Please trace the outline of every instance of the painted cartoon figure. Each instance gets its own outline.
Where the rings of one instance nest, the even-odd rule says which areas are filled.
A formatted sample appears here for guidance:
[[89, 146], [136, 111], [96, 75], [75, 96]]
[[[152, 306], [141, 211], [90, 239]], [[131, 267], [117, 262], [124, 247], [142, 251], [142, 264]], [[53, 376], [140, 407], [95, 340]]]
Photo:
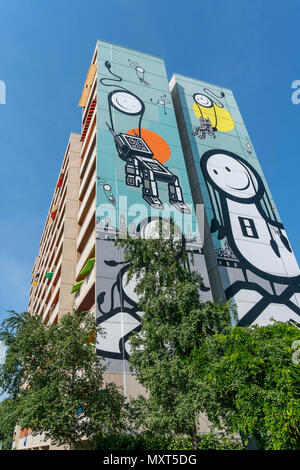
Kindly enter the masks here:
[[[97, 322], [101, 327], [105, 328], [107, 334], [105, 338], [101, 337], [97, 345], [97, 354], [109, 359], [128, 359], [130, 352], [130, 347], [128, 340], [133, 332], [138, 332], [141, 328], [140, 324], [143, 313], [138, 306], [139, 297], [135, 290], [137, 279], [134, 275], [128, 283], [128, 270], [129, 264], [120, 260], [118, 250], [114, 245], [112, 241], [107, 241], [107, 248], [103, 250], [105, 259], [103, 261], [106, 269], [109, 273], [109, 269], [117, 271], [116, 279], [112, 275], [112, 282], [108, 291], [104, 286], [97, 296], [98, 315]], [[144, 239], [151, 239], [159, 237], [158, 220], [162, 221], [164, 233], [168, 233], [170, 226], [169, 220], [153, 216], [143, 219], [136, 228], [138, 235]], [[186, 241], [181, 229], [175, 225], [175, 240], [181, 240], [185, 243]], [[196, 243], [188, 243], [188, 251], [196, 256], [199, 248]], [[105, 238], [105, 228], [101, 227], [97, 228], [97, 238], [101, 239]], [[211, 291], [209, 287], [203, 285], [201, 289], [203, 293]], [[193, 266], [188, 259], [187, 261], [189, 269]], [[106, 258], [108, 252], [112, 255], [111, 259]], [[109, 247], [111, 243], [114, 247]]]
[[127, 285], [127, 271], [129, 265], [111, 260], [106, 262], [107, 266], [111, 266], [121, 265], [117, 278], [111, 289], [111, 304], [107, 312], [104, 308], [106, 292], [104, 291], [98, 295], [97, 300], [98, 308], [101, 315], [97, 319], [97, 323], [101, 325], [106, 330], [107, 334], [105, 338], [100, 338], [100, 342], [97, 345], [97, 353], [103, 357], [114, 359], [128, 359], [128, 355], [130, 351], [128, 340], [133, 332], [137, 332], [141, 329], [140, 322], [143, 312], [139, 311], [136, 303], [138, 299], [134, 290], [136, 282], [133, 277]]
[[[111, 260], [104, 260], [106, 268], [119, 269], [116, 280], [111, 287], [110, 298], [107, 299], [108, 296], [106, 291], [101, 291], [97, 297], [98, 310], [100, 314], [96, 321], [106, 330], [107, 334], [105, 338], [101, 337], [97, 347], [97, 354], [109, 359], [129, 359], [130, 347], [128, 340], [133, 332], [138, 332], [141, 328], [140, 322], [143, 314], [139, 309], [137, 305], [139, 299], [135, 289], [137, 281], [135, 276], [128, 282], [127, 272], [129, 264], [122, 261]], [[137, 228], [139, 235], [145, 239], [156, 237], [158, 217], [150, 217], [141, 221]], [[177, 226], [178, 238], [182, 237], [180, 230]], [[168, 223], [167, 219], [162, 219], [163, 223]], [[101, 228], [98, 233], [101, 239]], [[118, 250], [114, 249], [117, 258]]]
[[215, 129], [213, 128], [209, 119], [200, 118], [199, 121], [199, 126], [195, 127], [193, 132], [192, 134], [193, 136], [197, 136], [197, 134], [200, 139], [204, 139], [206, 136], [206, 134], [210, 135], [212, 138], [216, 138], [215, 132], [214, 131]]
[[[106, 123], [114, 139], [116, 149], [121, 160], [126, 161], [125, 170], [126, 185], [134, 187], [138, 187], [142, 186], [142, 197], [151, 207], [161, 210], [165, 207], [159, 197], [158, 190], [157, 181], [161, 181], [168, 184], [169, 202], [180, 212], [187, 213], [191, 213], [190, 209], [183, 199], [183, 196], [178, 177], [171, 172], [159, 162], [145, 140], [141, 136], [141, 124], [145, 108], [143, 101], [137, 96], [122, 86], [118, 85], [118, 89], [111, 91], [108, 96], [108, 104], [110, 119], [110, 124]], [[114, 128], [113, 115], [112, 110], [115, 110], [130, 117], [138, 119], [138, 131], [133, 135], [122, 133], [117, 134]], [[110, 74], [118, 78], [103, 78], [99, 81], [106, 86], [114, 86], [109, 82], [122, 81], [122, 78], [112, 72], [110, 62], [106, 60], [105, 65]]]
[[145, 85], [149, 85], [149, 84], [145, 79], [145, 69], [138, 64], [139, 63], [130, 59], [128, 59], [130, 66], [135, 68], [136, 73], [138, 80], [139, 78], [140, 83], [142, 83]]
[[194, 102], [193, 109], [194, 113], [199, 120], [199, 126], [195, 126], [193, 134], [195, 137], [197, 134], [200, 139], [204, 139], [208, 135], [215, 139], [215, 131], [227, 132], [232, 130], [235, 126], [234, 121], [229, 112], [225, 109], [223, 103], [219, 100], [225, 97], [225, 95], [222, 91], [219, 96], [214, 93], [210, 89], [204, 88], [205, 93], [197, 93], [193, 95]]
[[116, 206], [117, 205], [116, 200], [112, 192], [112, 188], [108, 183], [107, 184], [103, 178], [97, 176], [97, 185], [98, 183], [101, 187], [102, 186], [104, 194], [108, 201], [110, 203], [114, 206]]
[[162, 94], [159, 99], [156, 100], [156, 103], [151, 97], [150, 100], [154, 105], [158, 105], [163, 107], [164, 111], [164, 114], [167, 115], [166, 108], [166, 104], [170, 104], [170, 101], [166, 99], [166, 94]]
[[[298, 265], [287, 238], [283, 225], [278, 219], [273, 206], [259, 174], [249, 163], [234, 153], [223, 150], [210, 150], [201, 157], [201, 166], [213, 210], [214, 216], [211, 221], [210, 231], [218, 234], [219, 241], [226, 237], [230, 248], [235, 256], [239, 261], [240, 266], [246, 274], [246, 269], [271, 283], [285, 284], [289, 286], [278, 297], [275, 292], [273, 296], [264, 292], [264, 300], [270, 302], [287, 303], [293, 294], [300, 291], [300, 273]], [[227, 290], [227, 298], [231, 297], [241, 289], [248, 289], [249, 284], [245, 278], [245, 282], [238, 281]], [[251, 285], [250, 289], [261, 290], [261, 286]], [[252, 319], [263, 311], [257, 308], [255, 314]], [[291, 309], [299, 314], [299, 310], [290, 305]]]

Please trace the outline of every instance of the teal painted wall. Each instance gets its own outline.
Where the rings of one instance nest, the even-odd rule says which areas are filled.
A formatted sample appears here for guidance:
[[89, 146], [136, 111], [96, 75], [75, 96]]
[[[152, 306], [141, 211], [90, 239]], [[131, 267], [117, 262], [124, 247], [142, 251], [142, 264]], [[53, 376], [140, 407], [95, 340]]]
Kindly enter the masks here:
[[137, 306], [138, 299], [134, 291], [135, 283], [125, 284], [127, 267], [123, 262], [122, 252], [114, 246], [115, 234], [128, 228], [129, 233], [138, 232], [146, 238], [150, 236], [153, 226], [159, 217], [167, 219], [172, 216], [177, 226], [184, 236], [190, 249], [194, 252], [194, 264], [191, 268], [201, 272], [206, 287], [203, 291], [203, 300], [211, 299], [211, 294], [207, 271], [193, 205], [191, 192], [164, 63], [162, 59], [101, 41], [98, 42], [97, 72], [97, 206], [96, 281], [97, 321], [107, 332], [106, 339], [100, 338], [97, 345], [97, 353], [108, 360], [110, 372], [128, 372], [128, 355], [130, 351], [128, 340], [132, 331], [139, 331], [142, 313]]
[[[158, 58], [104, 42], [99, 42], [98, 53], [98, 130], [98, 166], [97, 217], [103, 220], [110, 218], [116, 227], [120, 228], [120, 220], [124, 221], [123, 216], [127, 216], [126, 225], [129, 229], [132, 220], [137, 226], [142, 219], [151, 216], [169, 216], [168, 206], [176, 223], [184, 232], [188, 225], [197, 234], [195, 219], [186, 212], [183, 221], [182, 212], [169, 202], [168, 182], [159, 180], [158, 173], [168, 172], [178, 178], [178, 183], [182, 193], [182, 201], [186, 206], [186, 210], [192, 210], [192, 201], [187, 174], [170, 93], [164, 61]], [[159, 199], [164, 206], [163, 210], [147, 203], [143, 197], [143, 181], [138, 187], [128, 185], [126, 178], [126, 161], [122, 159], [118, 153], [112, 133], [108, 129], [107, 123], [117, 134], [126, 134], [133, 129], [139, 130], [140, 117], [141, 136], [147, 145], [154, 154], [153, 158], [162, 164], [154, 177], [157, 186]], [[133, 204], [139, 204], [139, 215], [135, 214]], [[111, 204], [108, 199], [109, 193], [114, 197], [115, 205]], [[142, 105], [145, 111], [137, 115], [133, 114], [135, 110], [139, 111]], [[104, 185], [109, 185], [112, 189], [108, 192], [103, 189]], [[146, 167], [140, 163], [140, 175]], [[114, 92], [112, 100], [108, 100], [110, 92]], [[127, 199], [125, 203], [124, 195]], [[124, 107], [128, 106], [127, 111]]]

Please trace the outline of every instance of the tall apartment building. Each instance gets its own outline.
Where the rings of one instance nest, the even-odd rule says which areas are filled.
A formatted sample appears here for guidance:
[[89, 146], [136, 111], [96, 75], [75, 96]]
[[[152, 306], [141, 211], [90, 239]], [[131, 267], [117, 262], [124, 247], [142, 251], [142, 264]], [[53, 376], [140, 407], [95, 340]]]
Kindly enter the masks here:
[[77, 236], [78, 199], [79, 187], [80, 149], [80, 134], [71, 134], [63, 160], [41, 239], [39, 253], [33, 266], [32, 277], [29, 299], [29, 311], [40, 315], [45, 323], [56, 323], [63, 314], [71, 310], [73, 306], [73, 298], [70, 292], [74, 283], [75, 270], [77, 258], [76, 248]]
[[[222, 301], [231, 298], [236, 302], [240, 325], [265, 324], [272, 318], [299, 323], [300, 305], [299, 268], [260, 167], [254, 149], [231, 90], [174, 74], [169, 85], [163, 59], [98, 40], [78, 104], [82, 109], [81, 134], [71, 134], [41, 239], [40, 250], [33, 269], [28, 311], [40, 314], [46, 323], [56, 323], [63, 314], [73, 309], [94, 311], [96, 322], [106, 329], [107, 337], [97, 342], [97, 353], [107, 360], [107, 378], [122, 386], [126, 396], [136, 396], [141, 390], [128, 368], [129, 338], [132, 331], [139, 331], [142, 312], [138, 308], [134, 281], [126, 282], [127, 265], [123, 263], [122, 252], [114, 246], [115, 235], [125, 231], [150, 238], [157, 220], [172, 217], [193, 253], [194, 263], [191, 268], [200, 272], [204, 280], [202, 300]], [[40, 441], [32, 441], [31, 448], [45, 448], [51, 444]], [[25, 436], [17, 438], [16, 448], [23, 448]]]

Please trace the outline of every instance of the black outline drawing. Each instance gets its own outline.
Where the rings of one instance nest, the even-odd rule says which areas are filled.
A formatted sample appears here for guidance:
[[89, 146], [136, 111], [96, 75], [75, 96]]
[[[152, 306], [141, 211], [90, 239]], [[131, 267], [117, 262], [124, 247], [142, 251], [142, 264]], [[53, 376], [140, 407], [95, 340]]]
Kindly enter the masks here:
[[[116, 281], [113, 283], [110, 294], [110, 307], [108, 311], [103, 311], [102, 306], [106, 293], [105, 291], [100, 292], [97, 297], [97, 301], [98, 309], [101, 315], [101, 316], [97, 318], [97, 324], [103, 324], [120, 312], [126, 313], [139, 322], [142, 318], [137, 314], [138, 308], [136, 304], [126, 293], [123, 288], [122, 283], [123, 277], [128, 269], [129, 265], [122, 262], [118, 262], [113, 260], [108, 260], [104, 263], [109, 266], [123, 265], [118, 273]], [[97, 348], [97, 354], [101, 355], [102, 357], [116, 359], [129, 359], [128, 354], [125, 348], [125, 344], [132, 333], [140, 331], [141, 327], [139, 324], [138, 326], [124, 336], [120, 338], [119, 345], [120, 352], [115, 353], [103, 350]], [[120, 300], [120, 306], [115, 306], [115, 294], [117, 295], [117, 299]], [[125, 301], [129, 305], [125, 306]]]
[[170, 104], [170, 101], [168, 100], [166, 100], [166, 94], [162, 94], [159, 99], [158, 98], [156, 104], [152, 98], [149, 99], [155, 105], [163, 106], [165, 116], [166, 114], [167, 116], [166, 108], [165, 104]]
[[193, 136], [198, 136], [199, 139], [205, 139], [207, 134], [213, 138], [216, 138], [215, 131], [209, 119], [206, 119], [202, 117], [200, 118], [199, 119], [199, 126], [195, 127], [193, 132], [192, 133]]
[[[280, 257], [279, 249], [271, 230], [276, 231], [285, 249], [292, 252], [289, 242], [282, 232], [284, 228], [276, 215], [272, 204], [259, 174], [249, 163], [239, 156], [229, 151], [218, 149], [206, 151], [202, 156], [200, 164], [206, 185], [213, 212], [213, 217], [211, 220], [210, 229], [211, 233], [217, 232], [219, 240], [226, 238], [231, 251], [236, 258], [238, 262], [236, 267], [240, 268], [243, 272], [245, 281], [236, 281], [224, 291], [227, 299], [235, 296], [240, 290], [255, 291], [259, 293], [262, 297], [240, 320], [239, 325], [246, 326], [254, 322], [265, 309], [272, 303], [277, 303], [285, 305], [298, 315], [300, 315], [300, 310], [290, 299], [294, 293], [300, 293], [300, 275], [289, 277], [275, 275], [261, 270], [249, 262], [243, 255], [238, 248], [232, 231], [230, 217], [227, 200], [231, 200], [244, 204], [255, 204], [258, 211], [265, 222], [270, 236], [270, 245], [276, 256]], [[207, 169], [207, 163], [209, 158], [216, 154], [224, 154], [238, 161], [244, 168], [248, 176], [249, 184], [251, 183], [256, 190], [255, 194], [246, 198], [240, 198], [229, 193], [219, 187], [211, 177]], [[248, 281], [246, 269], [251, 271], [258, 276], [269, 281], [273, 294], [271, 294], [257, 283]], [[276, 294], [274, 283], [283, 284], [287, 286], [280, 295]], [[255, 237], [255, 232], [247, 235], [251, 238]], [[256, 180], [256, 187], [251, 174], [251, 171]]]
[[[104, 328], [106, 322], [116, 315], [122, 312], [127, 314], [139, 322], [141, 321], [141, 316], [136, 312], [141, 312], [134, 300], [130, 297], [127, 294], [123, 287], [123, 279], [129, 267], [129, 263], [125, 263], [121, 261], [112, 260], [105, 260], [104, 263], [109, 267], [113, 267], [120, 266], [116, 281], [112, 285], [110, 292], [110, 305], [107, 311], [103, 310], [102, 305], [108, 292], [104, 291], [100, 292], [97, 296], [97, 304], [100, 314], [97, 318], [97, 324], [103, 325]], [[97, 348], [97, 354], [109, 359], [128, 359], [128, 354], [125, 345], [130, 336], [135, 332], [139, 332], [141, 328], [141, 325], [138, 326], [119, 339], [119, 352], [112, 352], [103, 350]], [[136, 228], [137, 234], [143, 237], [145, 236], [145, 229], [150, 222], [162, 220], [169, 223], [169, 221], [161, 217], [151, 217], [149, 216], [141, 221]], [[193, 247], [193, 243], [190, 244], [188, 251], [189, 253], [202, 254], [202, 251]], [[200, 290], [203, 292], [211, 291], [209, 287], [203, 286]], [[183, 244], [187, 243], [185, 236], [181, 234]], [[190, 260], [187, 265], [189, 270], [191, 270]], [[113, 242], [112, 240], [107, 242]]]
[[[116, 78], [104, 78], [100, 79], [100, 83], [105, 86], [115, 86], [119, 87], [108, 94], [108, 104], [110, 120], [110, 124], [106, 122], [108, 128], [113, 136], [116, 148], [120, 159], [126, 162], [125, 169], [125, 175], [126, 185], [138, 188], [142, 185], [142, 198], [152, 207], [159, 210], [163, 210], [164, 206], [159, 197], [157, 181], [161, 181], [168, 184], [169, 203], [173, 205], [179, 212], [191, 214], [191, 210], [184, 201], [182, 192], [178, 177], [170, 171], [155, 158], [153, 153], [145, 141], [141, 136], [141, 124], [145, 109], [145, 105], [141, 99], [133, 93], [120, 85], [116, 85], [106, 82], [119, 82], [123, 79], [111, 71], [111, 65], [109, 61], [105, 61], [105, 65], [109, 73]], [[112, 108], [126, 115], [138, 117], [138, 132], [135, 136], [122, 133], [116, 134], [113, 119]], [[132, 108], [130, 110], [128, 105], [131, 99]]]
[[130, 67], [134, 67], [135, 68], [136, 74], [140, 82], [148, 86], [149, 86], [149, 82], [146, 81], [144, 77], [146, 72], [144, 68], [139, 65], [138, 62], [134, 61], [133, 61], [130, 59], [127, 60], [130, 62]]
[[112, 187], [107, 183], [106, 183], [104, 178], [97, 176], [97, 185], [98, 183], [101, 187], [102, 186], [105, 196], [110, 203], [114, 206], [118, 205], [112, 191]]
[[[220, 99], [225, 97], [224, 92], [221, 92], [219, 96], [209, 89], [204, 87], [204, 91], [207, 95], [203, 93], [195, 93], [193, 96], [194, 101], [197, 106], [200, 113], [199, 122], [199, 126], [195, 127], [192, 133], [193, 136], [197, 136], [201, 139], [205, 139], [207, 134], [208, 135], [213, 138], [216, 138], [215, 132], [218, 131], [218, 118], [216, 110], [216, 106], [219, 108], [224, 108], [224, 106]], [[214, 112], [215, 122], [213, 126], [209, 118], [205, 118], [202, 111], [201, 106], [205, 108], [213, 108]], [[206, 99], [206, 103], [200, 104], [196, 99], [197, 95], [203, 97]]]

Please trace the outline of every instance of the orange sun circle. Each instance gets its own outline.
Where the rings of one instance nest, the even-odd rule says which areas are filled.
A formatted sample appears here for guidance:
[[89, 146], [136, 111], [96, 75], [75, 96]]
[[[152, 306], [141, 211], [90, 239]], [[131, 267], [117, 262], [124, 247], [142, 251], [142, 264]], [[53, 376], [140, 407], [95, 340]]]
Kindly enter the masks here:
[[[153, 157], [161, 163], [165, 163], [169, 159], [171, 154], [171, 150], [169, 146], [165, 140], [158, 134], [150, 130], [141, 128], [141, 136], [145, 141], [149, 148], [150, 148], [154, 155]], [[137, 129], [132, 129], [126, 132], [128, 135], [132, 135], [134, 136], [139, 135], [139, 129], [135, 128]]]

